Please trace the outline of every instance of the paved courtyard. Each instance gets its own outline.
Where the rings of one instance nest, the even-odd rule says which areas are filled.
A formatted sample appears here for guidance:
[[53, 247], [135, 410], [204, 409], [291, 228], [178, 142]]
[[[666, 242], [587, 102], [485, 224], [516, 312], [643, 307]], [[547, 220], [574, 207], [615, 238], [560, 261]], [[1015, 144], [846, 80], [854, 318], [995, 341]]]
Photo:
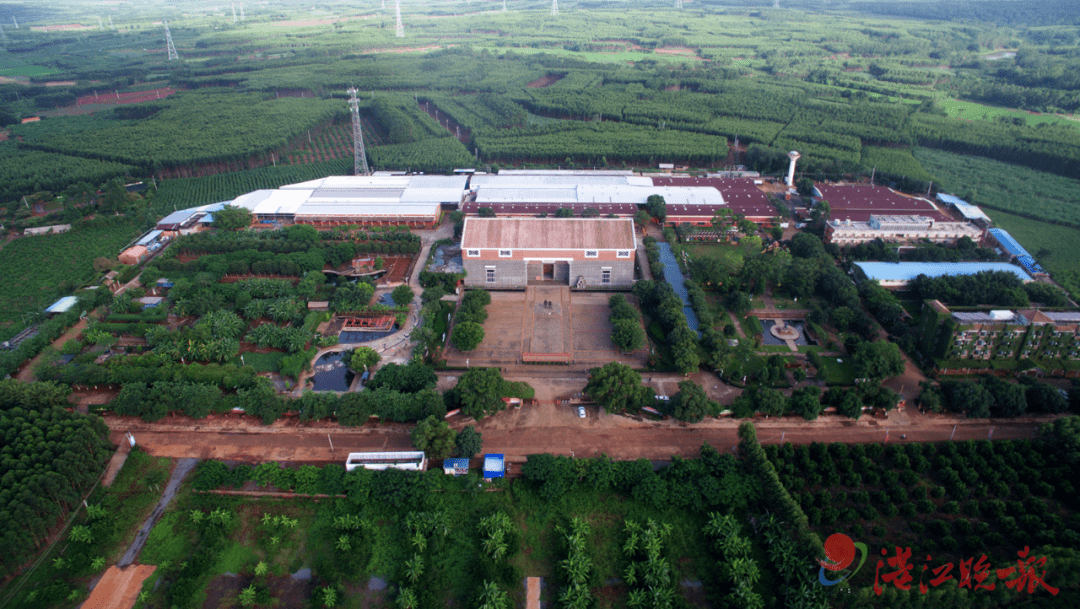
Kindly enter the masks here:
[[476, 350], [467, 353], [451, 348], [446, 353], [449, 366], [503, 366], [522, 362], [522, 353], [545, 354], [567, 354], [572, 363], [594, 366], [617, 360], [642, 368], [648, 356], [647, 349], [624, 355], [615, 348], [611, 340], [610, 310], [607, 303], [611, 293], [573, 292], [566, 287], [552, 286], [531, 286], [524, 291], [492, 291], [492, 303], [487, 307], [488, 317], [485, 323], [485, 338]]

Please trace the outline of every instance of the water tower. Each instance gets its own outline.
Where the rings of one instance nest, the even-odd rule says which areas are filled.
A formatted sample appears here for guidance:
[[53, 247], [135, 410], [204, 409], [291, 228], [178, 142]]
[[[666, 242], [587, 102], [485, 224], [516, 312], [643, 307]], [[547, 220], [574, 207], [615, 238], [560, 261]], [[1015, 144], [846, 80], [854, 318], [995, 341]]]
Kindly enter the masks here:
[[801, 155], [796, 151], [792, 151], [788, 154], [790, 161], [789, 170], [787, 180], [787, 185], [789, 188], [794, 187], [794, 179], [796, 163]]

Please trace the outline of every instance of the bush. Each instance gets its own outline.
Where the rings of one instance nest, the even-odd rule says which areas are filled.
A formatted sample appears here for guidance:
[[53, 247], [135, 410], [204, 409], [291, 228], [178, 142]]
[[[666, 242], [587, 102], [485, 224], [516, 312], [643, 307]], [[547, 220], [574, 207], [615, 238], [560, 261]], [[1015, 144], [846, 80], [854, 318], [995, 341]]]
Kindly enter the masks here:
[[935, 507], [934, 503], [926, 499], [922, 499], [917, 502], [917, 508], [919, 512], [926, 514], [932, 513], [934, 511]]
[[936, 486], [930, 491], [930, 495], [936, 499], [940, 499], [944, 497], [945, 491], [944, 487]]
[[472, 351], [483, 341], [485, 334], [483, 326], [477, 323], [471, 322], [459, 322], [454, 327], [451, 337], [451, 341], [455, 347], [462, 351]]
[[947, 514], [957, 514], [959, 511], [959, 503], [956, 501], [949, 501], [944, 503], [941, 507], [940, 512]]
[[916, 514], [916, 507], [914, 503], [906, 502], [901, 505], [899, 509], [900, 515], [907, 519], [915, 518]]
[[881, 526], [874, 526], [871, 531], [871, 533], [874, 537], [883, 538], [888, 534], [885, 528]]

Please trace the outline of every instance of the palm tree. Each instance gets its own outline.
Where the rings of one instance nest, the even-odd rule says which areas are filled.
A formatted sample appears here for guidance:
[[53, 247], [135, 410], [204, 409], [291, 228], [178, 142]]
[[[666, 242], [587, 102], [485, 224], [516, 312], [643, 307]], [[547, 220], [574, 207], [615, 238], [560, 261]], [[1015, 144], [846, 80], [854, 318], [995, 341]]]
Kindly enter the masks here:
[[415, 594], [411, 588], [402, 588], [400, 591], [396, 601], [399, 609], [416, 609], [418, 601]]
[[332, 587], [323, 588], [322, 601], [323, 607], [331, 608], [337, 605], [337, 596], [338, 594], [336, 588]]
[[350, 538], [347, 534], [342, 534], [336, 541], [334, 545], [338, 550], [343, 551], [347, 551], [351, 550], [351, 543]]
[[412, 560], [405, 560], [406, 577], [414, 584], [419, 580], [423, 573], [424, 568], [422, 555], [416, 554]]
[[239, 594], [239, 600], [241, 605], [245, 607], [249, 607], [255, 604], [256, 591], [253, 584], [248, 587], [243, 589]]

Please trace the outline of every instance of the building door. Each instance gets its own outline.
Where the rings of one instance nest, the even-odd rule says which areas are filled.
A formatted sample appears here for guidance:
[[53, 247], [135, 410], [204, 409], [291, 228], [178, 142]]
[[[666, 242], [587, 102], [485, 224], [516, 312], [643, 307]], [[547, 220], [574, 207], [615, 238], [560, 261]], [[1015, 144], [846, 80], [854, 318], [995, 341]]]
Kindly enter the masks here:
[[555, 265], [552, 263], [550, 264], [543, 264], [543, 273], [542, 271], [543, 280], [549, 281], [554, 280], [554, 269]]

